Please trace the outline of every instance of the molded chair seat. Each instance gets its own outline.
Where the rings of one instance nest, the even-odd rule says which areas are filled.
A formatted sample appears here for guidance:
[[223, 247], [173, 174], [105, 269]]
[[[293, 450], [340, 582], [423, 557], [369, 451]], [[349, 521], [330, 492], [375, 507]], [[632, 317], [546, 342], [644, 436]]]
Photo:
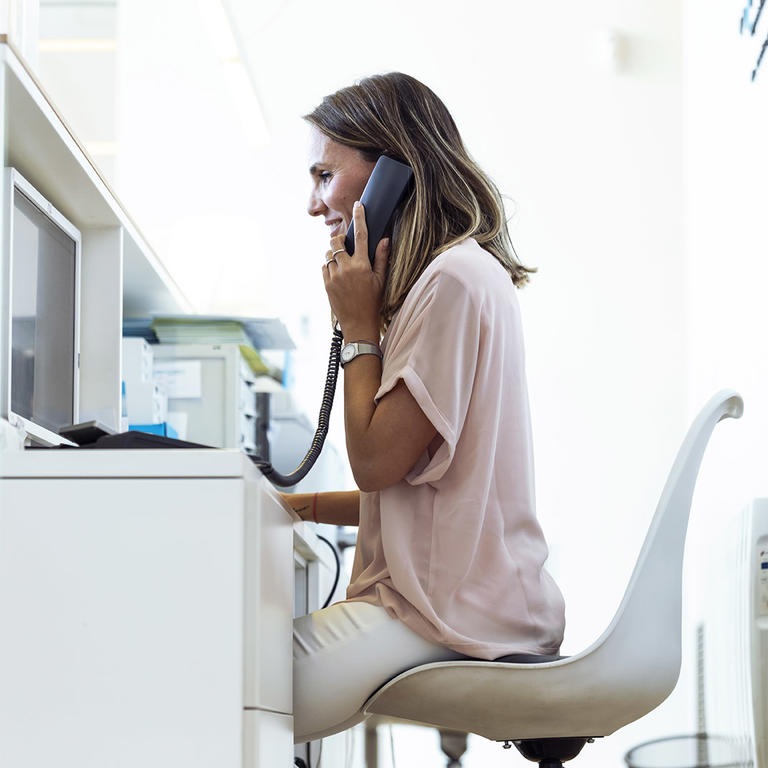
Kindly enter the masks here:
[[576, 755], [586, 740], [607, 736], [658, 707], [674, 689], [679, 675], [681, 660], [682, 565], [690, 507], [701, 460], [713, 429], [722, 418], [742, 416], [742, 398], [733, 391], [722, 391], [711, 398], [693, 421], [675, 459], [620, 606], [609, 626], [590, 647], [571, 657], [532, 663], [464, 660], [422, 665], [400, 674], [375, 692], [363, 707], [364, 714], [435, 727], [441, 730], [478, 734], [492, 740], [515, 744], [525, 756], [543, 765], [558, 764]]

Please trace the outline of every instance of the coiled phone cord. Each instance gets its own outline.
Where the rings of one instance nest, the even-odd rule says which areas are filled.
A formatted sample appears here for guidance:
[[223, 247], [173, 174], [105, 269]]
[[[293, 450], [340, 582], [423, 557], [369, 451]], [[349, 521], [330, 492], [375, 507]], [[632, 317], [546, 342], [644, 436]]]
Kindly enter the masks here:
[[275, 485], [281, 487], [289, 487], [295, 485], [303, 479], [311, 469], [320, 455], [329, 429], [330, 417], [337, 382], [341, 348], [343, 334], [340, 328], [335, 326], [332, 338], [326, 380], [318, 418], [318, 424], [310, 447], [304, 458], [295, 470], [288, 475], [284, 475], [279, 472], [267, 461], [254, 457], [254, 462], [265, 476]]

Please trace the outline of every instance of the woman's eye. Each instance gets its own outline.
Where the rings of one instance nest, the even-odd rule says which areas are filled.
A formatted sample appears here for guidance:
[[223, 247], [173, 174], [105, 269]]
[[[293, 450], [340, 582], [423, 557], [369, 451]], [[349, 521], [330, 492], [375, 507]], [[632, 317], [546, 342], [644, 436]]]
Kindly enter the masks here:
[[320, 172], [319, 175], [320, 183], [324, 185], [328, 183], [332, 177], [332, 173], [325, 171], [327, 172]]

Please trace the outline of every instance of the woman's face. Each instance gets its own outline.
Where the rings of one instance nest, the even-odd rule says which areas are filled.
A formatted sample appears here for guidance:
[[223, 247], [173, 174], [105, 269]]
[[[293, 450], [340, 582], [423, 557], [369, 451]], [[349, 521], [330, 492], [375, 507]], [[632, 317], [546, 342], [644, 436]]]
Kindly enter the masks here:
[[375, 163], [367, 160], [356, 150], [334, 141], [313, 126], [310, 133], [310, 165], [309, 170], [312, 181], [312, 189], [308, 206], [308, 211], [311, 216], [322, 216], [329, 229], [329, 237], [346, 233], [352, 219], [353, 204], [360, 198], [365, 185], [373, 170]]

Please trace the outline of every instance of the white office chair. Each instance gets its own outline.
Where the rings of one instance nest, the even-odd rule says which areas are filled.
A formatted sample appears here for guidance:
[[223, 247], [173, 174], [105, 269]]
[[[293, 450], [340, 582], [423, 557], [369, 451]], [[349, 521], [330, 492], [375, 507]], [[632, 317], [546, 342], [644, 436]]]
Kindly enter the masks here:
[[[577, 755], [587, 741], [608, 735], [653, 710], [673, 691], [679, 675], [681, 659], [682, 560], [692, 496], [703, 453], [716, 423], [726, 417], [740, 418], [744, 406], [739, 394], [725, 390], [712, 397], [693, 422], [676, 457], [621, 604], [611, 623], [597, 641], [576, 656], [542, 661], [542, 657], [517, 657], [512, 662], [467, 660], [427, 664], [405, 671], [374, 693], [363, 707], [364, 714], [435, 727], [443, 733], [473, 733], [504, 743], [505, 749], [514, 744], [524, 756], [539, 763], [542, 768], [557, 768]], [[450, 765], [460, 765], [455, 754]]]

